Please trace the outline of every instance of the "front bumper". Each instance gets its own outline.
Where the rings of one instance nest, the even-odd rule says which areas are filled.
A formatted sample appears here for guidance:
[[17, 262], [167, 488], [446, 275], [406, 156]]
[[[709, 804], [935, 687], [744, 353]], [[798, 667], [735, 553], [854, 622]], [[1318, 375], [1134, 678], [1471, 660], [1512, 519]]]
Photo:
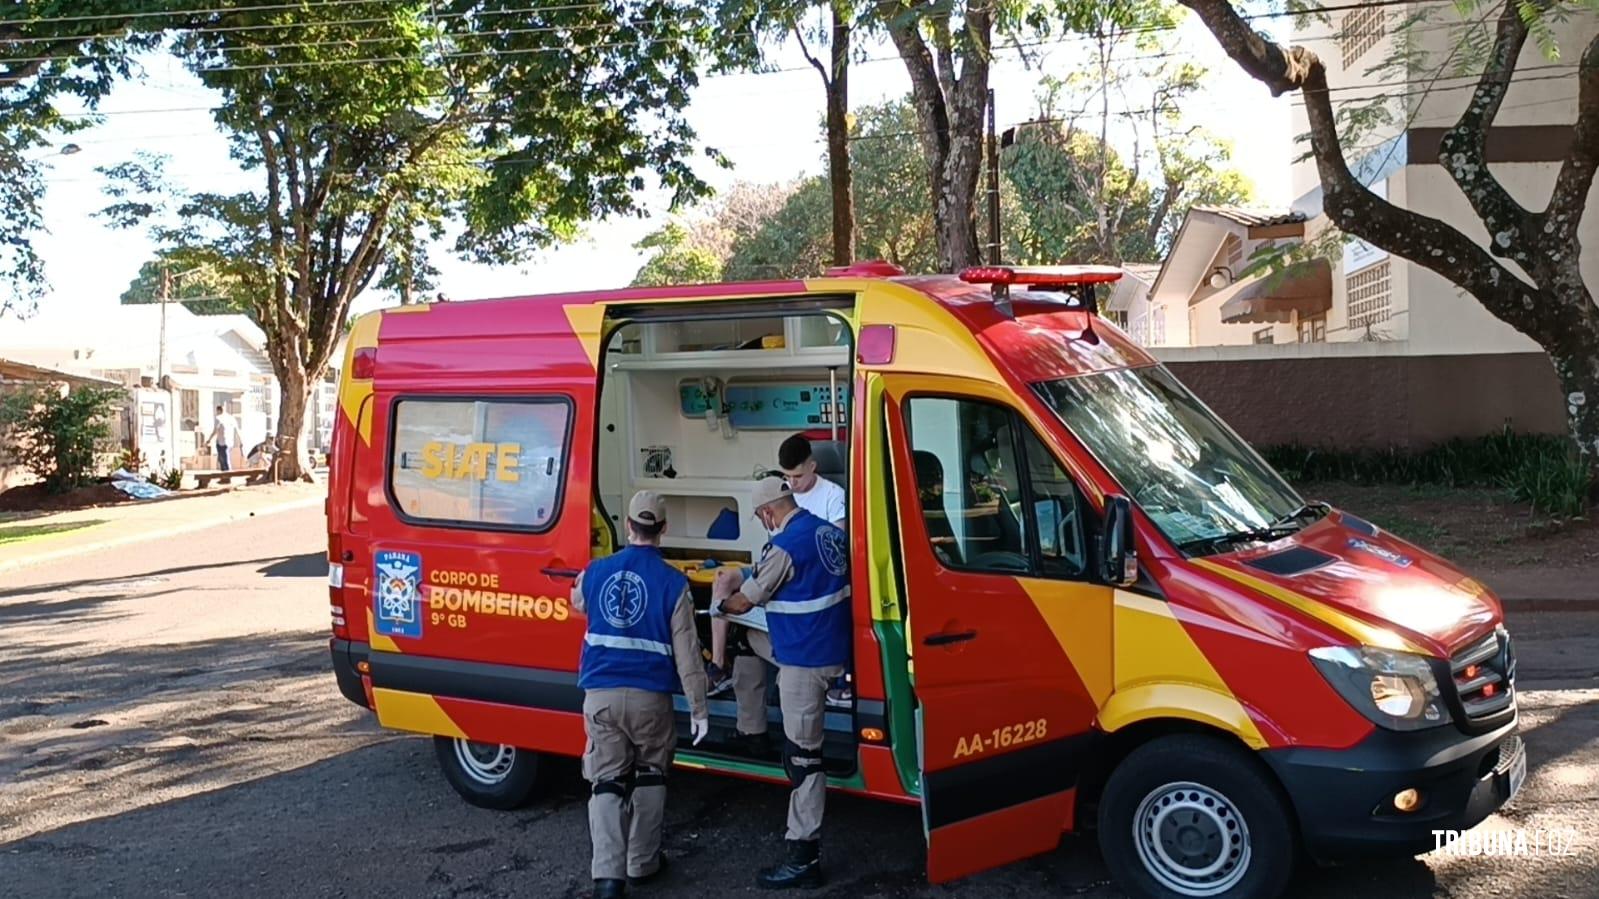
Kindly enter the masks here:
[[[1463, 830], [1474, 826], [1503, 805], [1510, 797], [1509, 769], [1515, 753], [1522, 751], [1520, 738], [1513, 735], [1517, 720], [1513, 714], [1506, 723], [1485, 733], [1468, 736], [1452, 726], [1426, 731], [1403, 733], [1378, 729], [1357, 745], [1345, 750], [1294, 749], [1266, 750], [1261, 753], [1287, 791], [1296, 810], [1303, 838], [1311, 855], [1321, 861], [1379, 855], [1415, 855], [1437, 848], [1436, 830]], [[1406, 815], [1391, 805], [1394, 794], [1411, 787], [1422, 794], [1422, 806]]]
[[330, 641], [330, 650], [334, 674], [341, 693], [352, 702], [366, 708], [370, 707], [363, 680], [356, 667], [357, 663], [367, 659], [368, 651], [368, 643], [354, 642], [333, 637]]

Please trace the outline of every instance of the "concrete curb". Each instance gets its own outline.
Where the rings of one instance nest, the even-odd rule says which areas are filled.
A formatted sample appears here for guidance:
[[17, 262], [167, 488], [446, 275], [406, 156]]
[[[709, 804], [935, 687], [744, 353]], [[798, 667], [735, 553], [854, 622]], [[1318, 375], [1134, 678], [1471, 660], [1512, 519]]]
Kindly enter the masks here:
[[0, 573], [57, 560], [89, 552], [99, 551], [145, 541], [165, 538], [204, 529], [219, 524], [250, 517], [278, 513], [321, 504], [325, 498], [321, 496], [312, 496], [252, 509], [241, 509], [225, 514], [156, 529], [72, 544], [25, 557], [11, 560], [0, 560]]

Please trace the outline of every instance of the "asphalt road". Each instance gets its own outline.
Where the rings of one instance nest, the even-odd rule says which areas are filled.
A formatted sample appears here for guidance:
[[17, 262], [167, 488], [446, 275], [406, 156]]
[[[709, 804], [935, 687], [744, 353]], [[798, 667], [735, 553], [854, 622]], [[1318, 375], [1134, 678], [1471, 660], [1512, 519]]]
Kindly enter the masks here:
[[[489, 812], [461, 803], [436, 770], [430, 740], [384, 732], [338, 694], [328, 669], [321, 512], [309, 508], [8, 573], [0, 595], [0, 896], [583, 896], [589, 889], [584, 787], [572, 764], [557, 765], [543, 799], [518, 813]], [[1575, 839], [1569, 853], [1490, 858], [1439, 856], [1303, 872], [1290, 895], [1306, 897], [1599, 897], [1599, 613], [1543, 613], [1512, 618], [1521, 660], [1523, 725], [1533, 767], [1522, 796], [1485, 828], [1530, 828]], [[925, 883], [917, 811], [837, 796], [830, 799], [824, 858], [830, 885], [811, 896], [1116, 896], [1091, 840], [1070, 838], [1054, 853], [948, 886]], [[666, 846], [677, 863], [664, 881], [636, 894], [675, 898], [752, 892], [752, 872], [777, 854], [785, 795], [780, 788], [685, 772], [673, 774]]]

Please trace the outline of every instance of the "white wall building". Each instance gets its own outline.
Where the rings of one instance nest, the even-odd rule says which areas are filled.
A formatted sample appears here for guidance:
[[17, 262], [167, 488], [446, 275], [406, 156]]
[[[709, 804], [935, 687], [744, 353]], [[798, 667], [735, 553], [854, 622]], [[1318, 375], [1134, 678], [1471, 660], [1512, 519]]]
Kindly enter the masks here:
[[[164, 348], [161, 306], [154, 304], [121, 304], [105, 308], [94, 315], [74, 318], [44, 314], [35, 319], [9, 322], [0, 338], [0, 356], [87, 376], [108, 378], [130, 386], [158, 387], [160, 374], [166, 374], [170, 388], [175, 452], [188, 468], [211, 468], [217, 463], [209, 444], [217, 406], [222, 406], [237, 419], [241, 436], [233, 462], [242, 466], [245, 453], [275, 432], [280, 405], [279, 388], [265, 351], [265, 336], [245, 314], [198, 316], [175, 302], [165, 309]], [[312, 449], [325, 449], [332, 420], [332, 397], [324, 384], [313, 395], [307, 415], [306, 436]]]
[[[1192, 211], [1152, 289], [1148, 343], [1153, 346], [1192, 347], [1295, 343], [1384, 342], [1400, 354], [1417, 356], [1538, 353], [1538, 345], [1490, 315], [1477, 301], [1434, 273], [1375, 248], [1354, 242], [1330, 263], [1324, 300], [1302, 296], [1310, 282], [1297, 284], [1299, 296], [1284, 301], [1281, 287], [1231, 277], [1263, 243], [1314, 238], [1327, 227], [1315, 163], [1309, 158], [1289, 163], [1295, 199], [1288, 210], [1198, 209]], [[1470, 99], [1477, 76], [1447, 77], [1460, 57], [1458, 15], [1449, 4], [1418, 4], [1363, 8], [1336, 14], [1331, 24], [1312, 19], [1288, 41], [1311, 48], [1325, 62], [1336, 105], [1386, 95], [1393, 120], [1345, 150], [1352, 168], [1373, 190], [1401, 206], [1447, 222], [1485, 246], [1490, 239], [1460, 190], [1438, 163], [1438, 144]], [[1529, 40], [1487, 143], [1490, 168], [1512, 196], [1529, 208], [1542, 209], [1572, 137], [1577, 91], [1574, 63], [1599, 29], [1599, 14], [1575, 11], [1552, 27], [1562, 58], [1546, 59], [1535, 40]], [[1408, 74], [1371, 70], [1394, 52], [1399, 23], [1424, 15], [1404, 36], [1422, 54]], [[1599, 243], [1599, 210], [1589, 207], [1582, 223], [1581, 238], [1589, 246]], [[1581, 263], [1587, 283], [1599, 286], [1599, 254], [1587, 254]], [[1294, 95], [1291, 127], [1296, 135], [1309, 130], [1301, 99]]]

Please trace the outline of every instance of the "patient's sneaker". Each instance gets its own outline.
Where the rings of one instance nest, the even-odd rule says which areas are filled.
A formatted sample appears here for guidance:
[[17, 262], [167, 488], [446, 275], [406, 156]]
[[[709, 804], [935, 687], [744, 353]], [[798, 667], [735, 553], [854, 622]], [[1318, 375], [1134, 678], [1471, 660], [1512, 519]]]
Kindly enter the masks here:
[[721, 695], [731, 690], [733, 686], [733, 680], [721, 667], [712, 662], [707, 662], [706, 667], [708, 682], [707, 696], [714, 696]]
[[826, 704], [831, 707], [850, 707], [853, 703], [853, 688], [847, 677], [837, 678], [826, 694]]

